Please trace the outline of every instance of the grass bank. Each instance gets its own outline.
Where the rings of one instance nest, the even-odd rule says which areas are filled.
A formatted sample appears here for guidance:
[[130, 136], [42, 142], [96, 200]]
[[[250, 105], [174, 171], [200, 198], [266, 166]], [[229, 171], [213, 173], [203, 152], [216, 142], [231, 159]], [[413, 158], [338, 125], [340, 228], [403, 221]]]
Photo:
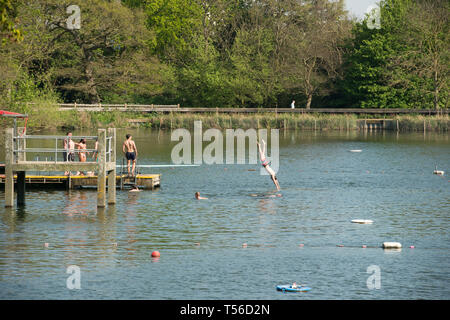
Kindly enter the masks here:
[[[174, 114], [154, 114], [149, 116], [132, 118], [136, 122], [128, 123], [128, 127], [146, 127], [160, 129], [172, 129], [183, 128], [192, 129], [195, 121], [201, 120], [203, 129], [212, 128], [224, 129], [229, 128], [240, 128], [244, 129], [255, 128], [269, 128], [304, 130], [318, 130], [322, 131], [331, 130], [362, 130], [362, 119], [367, 117], [354, 115], [312, 114], [285, 113], [277, 114], [270, 113], [256, 114], [220, 114], [215, 113], [207, 114]], [[435, 132], [448, 132], [450, 127], [450, 119], [447, 115], [441, 116], [402, 115], [391, 118], [393, 125], [389, 128], [397, 130], [397, 122], [399, 131], [410, 132], [421, 132], [425, 130]]]
[[[71, 110], [59, 111], [53, 105], [35, 106], [29, 114], [28, 128], [35, 130], [53, 128], [62, 128], [79, 129], [109, 127], [123, 128], [140, 127], [159, 129], [174, 129], [181, 128], [192, 129], [195, 121], [202, 121], [203, 129], [214, 128], [222, 129], [231, 128], [240, 128], [245, 129], [254, 128], [308, 130], [361, 130], [361, 120], [368, 117], [353, 115], [284, 113], [232, 114], [217, 113], [197, 114], [173, 113], [147, 113], [111, 111], [95, 112], [90, 112]], [[450, 119], [448, 115], [433, 116], [413, 115], [401, 115], [394, 117], [388, 117], [396, 123], [389, 128], [406, 132], [423, 132], [424, 130], [432, 132], [448, 132], [450, 127]], [[5, 128], [11, 120], [1, 119], [0, 124]]]

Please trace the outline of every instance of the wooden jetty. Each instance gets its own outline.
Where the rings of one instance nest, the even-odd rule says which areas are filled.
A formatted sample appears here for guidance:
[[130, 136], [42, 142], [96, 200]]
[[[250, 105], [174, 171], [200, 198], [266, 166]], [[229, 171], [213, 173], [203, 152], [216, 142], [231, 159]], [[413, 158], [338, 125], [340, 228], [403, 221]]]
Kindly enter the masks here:
[[[98, 176], [94, 175], [25, 175], [25, 184], [30, 187], [36, 187], [43, 188], [50, 187], [70, 189], [74, 189], [86, 187], [92, 187], [96, 188], [98, 183]], [[136, 177], [130, 177], [124, 174], [116, 175], [116, 187], [122, 189], [126, 186], [136, 185], [140, 188], [154, 190], [155, 188], [160, 186], [160, 174], [137, 174]], [[0, 174], [0, 186], [4, 186], [6, 181], [6, 174]], [[14, 175], [14, 182], [17, 186], [17, 175]], [[106, 181], [108, 184], [108, 177], [106, 177]]]
[[[98, 140], [98, 147], [94, 150], [86, 149], [82, 150], [66, 149], [60, 146], [63, 141], [69, 141], [68, 136], [30, 136], [25, 134], [25, 130], [21, 131], [16, 128], [6, 128], [5, 133], [5, 159], [4, 174], [0, 177], [5, 189], [5, 207], [12, 207], [14, 203], [14, 190], [16, 186], [17, 196], [17, 205], [23, 205], [25, 201], [25, 195], [26, 185], [40, 184], [45, 185], [65, 184], [68, 188], [91, 186], [97, 186], [97, 207], [106, 207], [106, 200], [108, 196], [108, 204], [116, 204], [116, 189], [118, 185], [122, 188], [127, 185], [137, 185], [152, 189], [160, 185], [160, 175], [139, 175], [135, 177], [127, 177], [122, 174], [116, 175], [116, 128], [98, 129], [98, 136], [92, 137], [70, 137], [74, 139], [88, 138]], [[31, 172], [41, 171], [46, 172], [95, 172], [96, 176], [83, 175], [73, 176], [60, 176], [56, 175], [40, 176], [26, 175], [26, 171]], [[97, 160], [78, 162], [67, 161], [67, 153], [75, 154], [80, 152], [97, 152]], [[55, 148], [27, 148], [27, 141], [32, 139], [53, 140]], [[54, 161], [37, 161], [29, 159], [32, 154], [37, 152], [46, 152], [54, 155]], [[59, 160], [61, 152], [63, 160]]]

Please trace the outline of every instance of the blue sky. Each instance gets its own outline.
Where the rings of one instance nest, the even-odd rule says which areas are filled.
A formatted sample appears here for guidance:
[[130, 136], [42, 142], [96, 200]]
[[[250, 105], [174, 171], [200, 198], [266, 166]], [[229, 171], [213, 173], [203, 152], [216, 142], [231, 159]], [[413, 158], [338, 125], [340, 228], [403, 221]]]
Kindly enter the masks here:
[[379, 2], [379, 0], [345, 0], [346, 5], [346, 9], [348, 10], [350, 14], [354, 15], [358, 18], [363, 18], [365, 13], [367, 9], [370, 5], [377, 5], [375, 4]]

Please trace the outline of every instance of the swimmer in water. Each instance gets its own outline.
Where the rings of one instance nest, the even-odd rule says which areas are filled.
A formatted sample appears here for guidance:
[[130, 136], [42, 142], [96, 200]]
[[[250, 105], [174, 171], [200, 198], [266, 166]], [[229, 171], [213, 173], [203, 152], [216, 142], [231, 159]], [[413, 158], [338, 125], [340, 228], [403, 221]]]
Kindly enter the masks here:
[[209, 198], [203, 197], [201, 197], [199, 192], [196, 192], [195, 195], [195, 199], [200, 200], [207, 199]]
[[278, 191], [280, 190], [280, 186], [279, 185], [278, 180], [274, 171], [269, 165], [269, 161], [266, 159], [265, 152], [265, 147], [266, 145], [264, 140], [262, 138], [261, 140], [263, 145], [263, 149], [261, 149], [261, 144], [260, 144], [257, 142], [258, 147], [260, 156], [260, 159], [262, 163], [262, 165], [266, 170], [268, 172]]
[[137, 185], [133, 185], [132, 189], [128, 192], [140, 192], [141, 191], [138, 187]]

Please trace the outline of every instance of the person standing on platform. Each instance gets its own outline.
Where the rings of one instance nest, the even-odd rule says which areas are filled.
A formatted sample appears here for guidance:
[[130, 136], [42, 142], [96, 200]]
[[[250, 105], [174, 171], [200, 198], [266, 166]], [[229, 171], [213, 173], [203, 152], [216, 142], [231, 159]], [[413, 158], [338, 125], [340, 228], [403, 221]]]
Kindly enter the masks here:
[[[72, 132], [68, 132], [67, 135], [67, 136], [63, 141], [63, 149], [64, 147], [63, 158], [64, 162], [73, 162], [75, 159], [74, 154], [75, 144], [73, 140], [71, 139], [72, 135]], [[69, 175], [70, 173], [71, 172], [67, 171], [66, 170], [65, 175]]]
[[291, 109], [295, 109], [295, 100], [293, 100], [291, 104]]
[[127, 160], [127, 164], [128, 174], [130, 177], [130, 167], [132, 161], [131, 175], [134, 176], [135, 174], [136, 159], [138, 154], [137, 148], [134, 141], [133, 142], [132, 137], [130, 134], [126, 134], [126, 139], [123, 144], [123, 152]]
[[[82, 138], [78, 144], [77, 143], [79, 152], [78, 153], [79, 161], [82, 162], [86, 162], [87, 158], [87, 155], [85, 154], [89, 154], [89, 152], [81, 151], [82, 150], [86, 150], [87, 146], [86, 143], [86, 139]], [[84, 172], [77, 172], [77, 175], [84, 175]]]
[[98, 147], [99, 143], [98, 142], [98, 138], [95, 139], [94, 151], [92, 157], [93, 160], [94, 158], [97, 163], [98, 161]]

